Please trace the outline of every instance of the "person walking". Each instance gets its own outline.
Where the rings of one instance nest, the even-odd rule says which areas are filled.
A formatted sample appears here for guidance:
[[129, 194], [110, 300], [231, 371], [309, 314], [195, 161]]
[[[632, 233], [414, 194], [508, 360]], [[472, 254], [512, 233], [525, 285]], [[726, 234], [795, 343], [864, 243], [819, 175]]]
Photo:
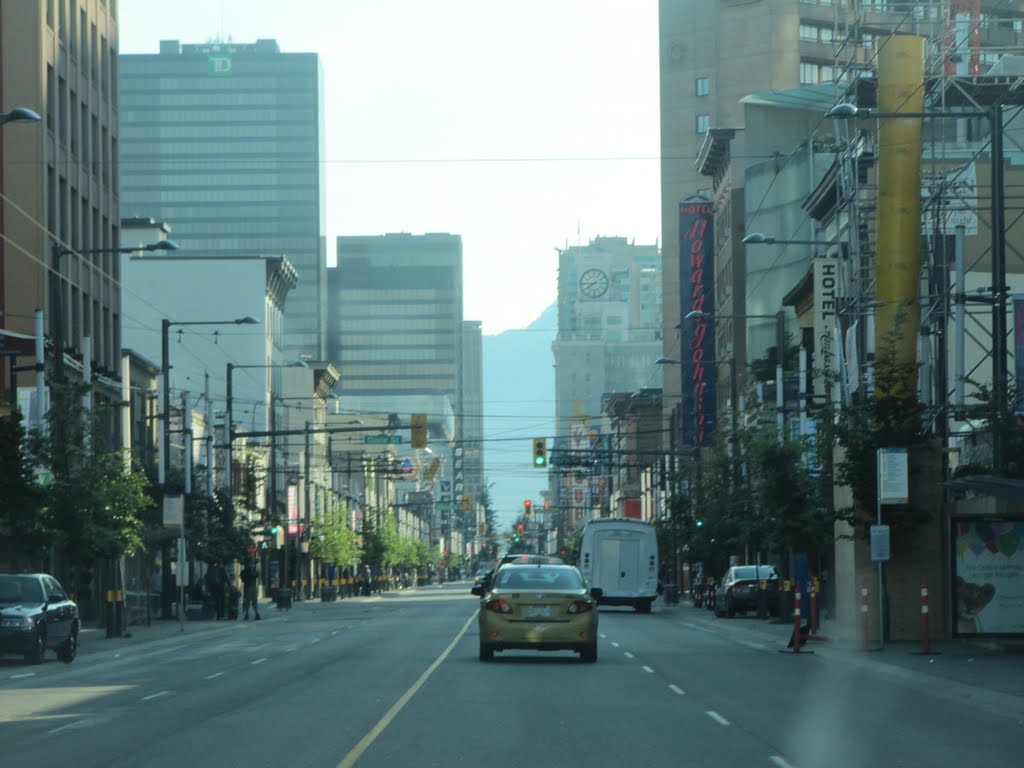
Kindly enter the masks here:
[[252, 605], [255, 613], [255, 620], [260, 620], [260, 615], [258, 609], [258, 571], [250, 559], [243, 568], [240, 575], [243, 587], [243, 620], [249, 620], [249, 606]]
[[227, 578], [225, 570], [219, 559], [215, 559], [206, 574], [207, 586], [213, 601], [215, 614], [217, 620], [223, 619], [225, 614], [226, 593], [227, 587]]

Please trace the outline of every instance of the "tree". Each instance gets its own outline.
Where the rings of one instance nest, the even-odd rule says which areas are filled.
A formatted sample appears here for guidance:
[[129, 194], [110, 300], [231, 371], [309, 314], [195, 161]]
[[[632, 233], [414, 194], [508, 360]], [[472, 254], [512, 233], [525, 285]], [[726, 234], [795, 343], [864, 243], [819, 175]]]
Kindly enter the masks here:
[[99, 407], [83, 412], [80, 403], [89, 386], [77, 384], [51, 384], [54, 395], [45, 421], [46, 430], [31, 429], [28, 444], [31, 461], [51, 474], [54, 480], [43, 488], [42, 520], [44, 525], [53, 531], [53, 543], [60, 545], [71, 566], [83, 565], [97, 558], [114, 559], [134, 552], [141, 544], [141, 513], [155, 502], [146, 494], [146, 478], [138, 471], [125, 472], [123, 454], [120, 450], [112, 450]]
[[[842, 448], [841, 458], [834, 464], [834, 483], [851, 488], [853, 505], [835, 511], [835, 515], [866, 534], [869, 525], [875, 522], [877, 505], [877, 453], [880, 448], [897, 447], [912, 449], [926, 444], [928, 440], [924, 427], [925, 408], [905, 384], [914, 369], [908, 364], [898, 363], [890, 350], [892, 345], [884, 345], [882, 354], [876, 356], [874, 371], [875, 391], [872, 396], [856, 396], [850, 405], [842, 404], [837, 418], [829, 417], [827, 410], [819, 421], [822, 431], [820, 437]], [[912, 500], [900, 513], [892, 516], [892, 523], [898, 527], [911, 528], [933, 519], [932, 511]]]
[[186, 507], [186, 537], [189, 543], [190, 553], [198, 560], [209, 562], [217, 561], [228, 562], [244, 559], [248, 548], [254, 544], [253, 532], [236, 510], [232, 500], [228, 494], [218, 488], [212, 496], [193, 494], [188, 497]]
[[24, 565], [36, 569], [43, 555], [56, 533], [47, 525], [47, 519], [42, 513], [43, 496], [40, 488], [36, 486], [31, 458], [26, 445], [27, 435], [20, 410], [14, 407], [8, 416], [0, 418], [0, 480], [0, 530], [5, 541], [8, 556], [13, 563], [18, 560], [28, 561]]
[[311, 551], [315, 557], [319, 558], [326, 562], [341, 566], [353, 565], [358, 563], [361, 554], [356, 533], [349, 527], [344, 516], [337, 514], [331, 514], [320, 526], [318, 536], [311, 542]]

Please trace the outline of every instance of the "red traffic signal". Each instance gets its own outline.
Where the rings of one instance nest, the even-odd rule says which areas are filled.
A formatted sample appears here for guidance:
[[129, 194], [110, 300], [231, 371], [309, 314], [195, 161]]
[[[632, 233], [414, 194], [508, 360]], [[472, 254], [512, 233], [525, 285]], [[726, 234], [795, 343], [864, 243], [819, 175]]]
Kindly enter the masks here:
[[530, 515], [532, 511], [532, 500], [524, 500], [524, 515]]
[[521, 534], [524, 530], [524, 526], [522, 523], [518, 523], [520, 524], [517, 524], [517, 531]]

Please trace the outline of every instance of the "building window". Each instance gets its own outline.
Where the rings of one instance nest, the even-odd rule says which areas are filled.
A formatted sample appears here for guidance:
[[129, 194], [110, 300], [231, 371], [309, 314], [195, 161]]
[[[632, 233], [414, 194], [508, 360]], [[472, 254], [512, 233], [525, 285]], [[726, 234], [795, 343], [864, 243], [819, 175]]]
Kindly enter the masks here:
[[802, 24], [799, 27], [799, 36], [801, 40], [817, 42], [818, 40], [818, 27]]
[[818, 65], [806, 62], [801, 62], [799, 70], [799, 81], [801, 85], [816, 84], [819, 82], [818, 77]]
[[701, 97], [709, 95], [710, 89], [709, 78], [703, 77], [696, 79], [696, 96]]
[[708, 132], [710, 128], [710, 116], [706, 114], [696, 115], [696, 131], [700, 134], [704, 134]]

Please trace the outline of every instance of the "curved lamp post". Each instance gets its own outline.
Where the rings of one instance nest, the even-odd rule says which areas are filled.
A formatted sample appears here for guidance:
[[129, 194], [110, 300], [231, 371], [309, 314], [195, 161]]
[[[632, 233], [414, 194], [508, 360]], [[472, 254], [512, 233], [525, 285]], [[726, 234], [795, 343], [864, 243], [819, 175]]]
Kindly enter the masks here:
[[170, 405], [169, 396], [170, 392], [169, 381], [169, 330], [171, 326], [224, 325], [257, 325], [259, 321], [249, 315], [241, 318], [222, 320], [172, 321], [166, 318], [161, 319], [161, 356], [163, 391], [163, 408], [162, 417], [163, 433], [161, 443], [161, 456], [159, 478], [161, 485], [166, 482], [166, 473], [170, 467], [169, 457], [170, 447]]
[[84, 255], [102, 255], [132, 253], [143, 251], [175, 251], [179, 247], [171, 240], [161, 240], [150, 244], [132, 247], [87, 249], [74, 249], [55, 241], [51, 247], [55, 288], [54, 303], [55, 322], [54, 339], [56, 350], [54, 373], [58, 382], [63, 382], [64, 372], [64, 298], [62, 263], [63, 257], [70, 254]]
[[39, 114], [30, 109], [22, 107], [16, 107], [8, 112], [0, 113], [0, 126], [4, 125], [11, 122], [38, 122], [42, 119]]

